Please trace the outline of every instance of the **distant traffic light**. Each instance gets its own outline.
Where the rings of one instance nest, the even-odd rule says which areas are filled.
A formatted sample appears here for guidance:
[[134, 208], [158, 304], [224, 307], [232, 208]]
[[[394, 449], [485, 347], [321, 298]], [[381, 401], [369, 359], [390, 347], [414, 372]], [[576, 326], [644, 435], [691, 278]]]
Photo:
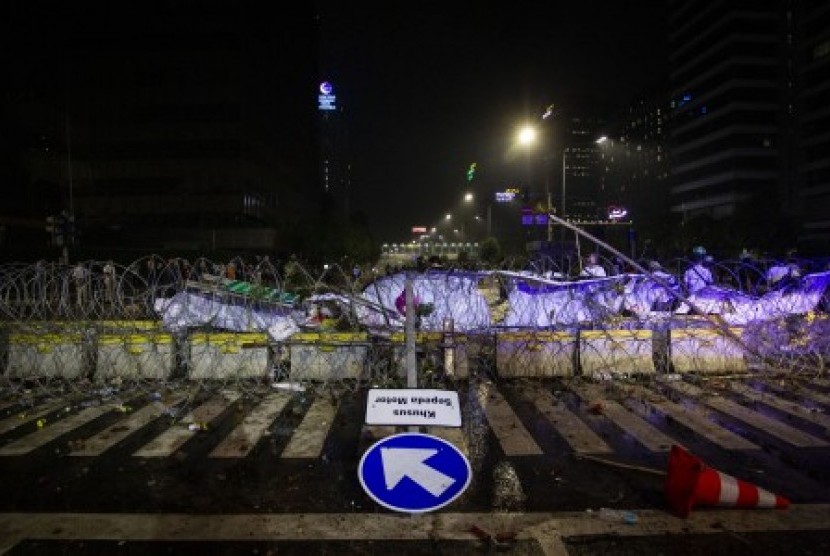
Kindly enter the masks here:
[[467, 171], [467, 181], [470, 182], [473, 180], [477, 164], [474, 162], [475, 163], [471, 163]]

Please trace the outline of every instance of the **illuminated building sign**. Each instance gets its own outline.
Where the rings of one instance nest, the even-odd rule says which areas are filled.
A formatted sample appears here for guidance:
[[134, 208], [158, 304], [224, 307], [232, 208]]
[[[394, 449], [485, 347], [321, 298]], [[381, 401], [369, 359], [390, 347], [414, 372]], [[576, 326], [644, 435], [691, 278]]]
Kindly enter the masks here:
[[410, 230], [412, 230], [412, 234], [423, 234], [427, 233], [427, 228], [423, 226], [415, 226]]
[[627, 211], [624, 207], [614, 206], [610, 206], [608, 209], [608, 218], [611, 220], [619, 220], [627, 216]]
[[521, 222], [523, 226], [548, 226], [549, 217], [546, 213], [533, 210], [532, 208], [524, 207], [521, 212]]
[[499, 191], [495, 192], [495, 201], [498, 203], [508, 203], [512, 202], [519, 193], [519, 188], [508, 188], [503, 191]]
[[331, 83], [326, 80], [319, 85], [318, 105], [318, 109], [327, 111], [336, 109], [336, 95], [333, 94], [334, 89]]

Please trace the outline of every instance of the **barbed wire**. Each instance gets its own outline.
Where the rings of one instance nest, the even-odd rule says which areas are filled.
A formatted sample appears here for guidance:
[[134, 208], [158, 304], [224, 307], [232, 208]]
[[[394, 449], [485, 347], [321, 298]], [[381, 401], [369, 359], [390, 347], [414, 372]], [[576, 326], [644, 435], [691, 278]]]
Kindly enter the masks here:
[[582, 376], [599, 380], [655, 375], [709, 375], [762, 372], [804, 380], [824, 374], [830, 346], [828, 287], [830, 275], [817, 261], [710, 261], [711, 284], [691, 292], [683, 277], [694, 261], [679, 259], [665, 262], [625, 260], [598, 244], [593, 249], [604, 276], [584, 276], [586, 261], [581, 258], [506, 261], [496, 269], [447, 268], [395, 269], [389, 274], [367, 267], [313, 266], [294, 259], [279, 264], [264, 257], [251, 260], [241, 256], [225, 261], [147, 256], [124, 265], [109, 261], [85, 261], [67, 266], [45, 261], [0, 265], [0, 387], [6, 396], [104, 395], [115, 391], [154, 394], [161, 389], [198, 387], [209, 392], [232, 388], [254, 396], [278, 387], [297, 392], [327, 388], [402, 387], [406, 384], [405, 304], [400, 303], [407, 280], [412, 282], [416, 310], [418, 382], [421, 387], [447, 387], [476, 375], [496, 379]]

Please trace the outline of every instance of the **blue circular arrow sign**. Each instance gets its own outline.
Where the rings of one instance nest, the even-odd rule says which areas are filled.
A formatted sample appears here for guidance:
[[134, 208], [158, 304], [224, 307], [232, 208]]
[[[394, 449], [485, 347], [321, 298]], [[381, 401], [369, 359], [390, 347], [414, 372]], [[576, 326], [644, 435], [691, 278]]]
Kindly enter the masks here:
[[384, 507], [397, 511], [411, 513], [422, 513], [440, 508], [450, 503], [465, 491], [471, 480], [471, 467], [465, 456], [452, 444], [435, 436], [418, 433], [403, 433], [387, 437], [370, 446], [359, 462], [358, 473], [361, 484], [369, 496]]

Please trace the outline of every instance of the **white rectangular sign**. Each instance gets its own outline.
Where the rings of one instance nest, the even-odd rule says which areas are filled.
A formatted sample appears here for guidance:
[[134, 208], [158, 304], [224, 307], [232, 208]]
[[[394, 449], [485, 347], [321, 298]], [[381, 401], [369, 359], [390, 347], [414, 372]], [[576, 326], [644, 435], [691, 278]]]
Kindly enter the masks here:
[[368, 393], [366, 412], [366, 425], [421, 425], [461, 427], [461, 417], [458, 393], [453, 391], [439, 390], [409, 389], [370, 389]]

